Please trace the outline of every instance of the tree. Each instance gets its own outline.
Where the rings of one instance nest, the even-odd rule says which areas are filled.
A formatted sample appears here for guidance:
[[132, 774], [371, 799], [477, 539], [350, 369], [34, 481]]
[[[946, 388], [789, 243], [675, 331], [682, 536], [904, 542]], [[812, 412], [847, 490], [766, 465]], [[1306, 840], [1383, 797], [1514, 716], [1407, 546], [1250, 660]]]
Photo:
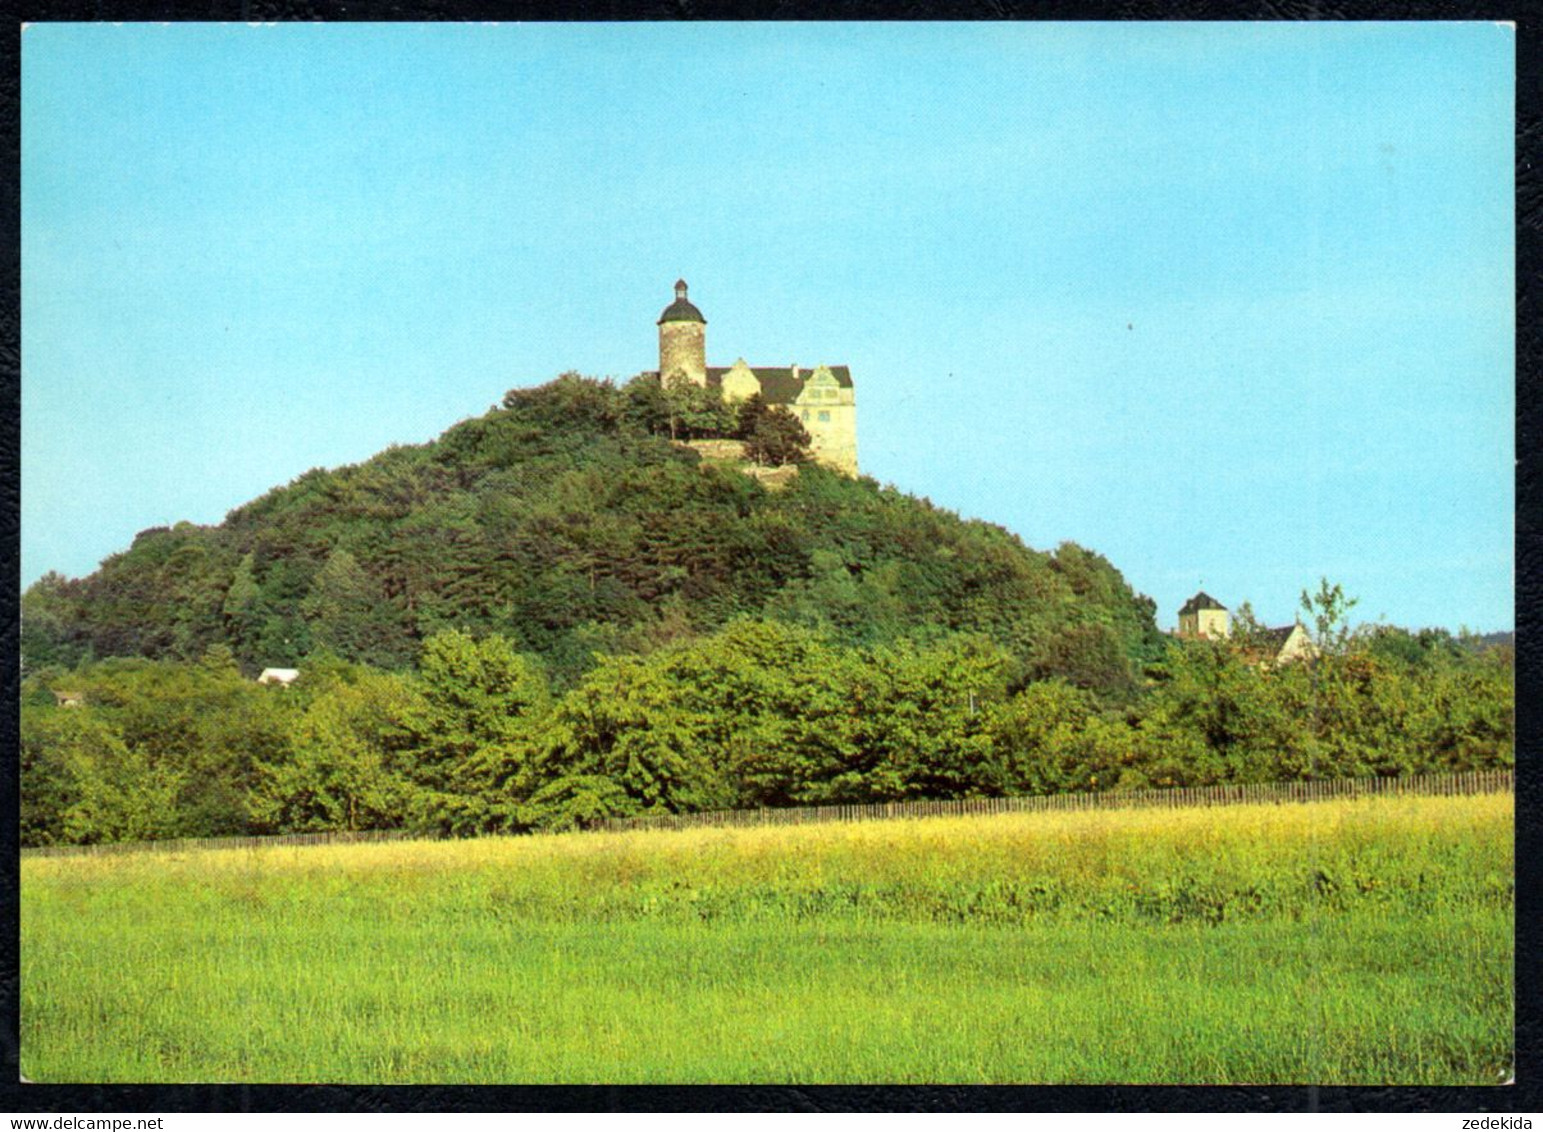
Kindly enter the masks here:
[[611, 381], [589, 379], [574, 371], [566, 371], [556, 379], [536, 388], [509, 390], [502, 401], [505, 409], [554, 433], [576, 430], [588, 433], [603, 433], [612, 429], [620, 419], [621, 399]]
[[756, 463], [773, 467], [806, 462], [809, 458], [810, 436], [799, 420], [787, 408], [766, 405], [760, 394], [754, 394], [740, 406], [737, 417], [736, 433], [744, 442], [746, 456]]
[[256, 665], [258, 658], [259, 639], [265, 617], [261, 590], [255, 578], [255, 554], [248, 551], [237, 564], [222, 605], [226, 636], [232, 644], [237, 657], [250, 668]]
[[1232, 613], [1229, 638], [1235, 648], [1246, 653], [1250, 650], [1258, 648], [1262, 642], [1267, 628], [1257, 617], [1249, 600], [1243, 600]]
[[519, 812], [523, 824], [544, 832], [560, 832], [577, 829], [593, 829], [609, 819], [627, 817], [637, 813], [638, 803], [623, 788], [608, 777], [596, 775], [568, 775], [555, 780], [537, 790]]
[[34, 704], [24, 700], [21, 713], [19, 761], [20, 793], [20, 843], [24, 846], [48, 845], [68, 841], [64, 815], [80, 800], [80, 789], [71, 771], [70, 745], [77, 741], [84, 708], [59, 709], [52, 705], [52, 695], [43, 687], [44, 703]]
[[390, 608], [380, 610], [382, 633], [388, 631], [407, 661], [405, 625], [401, 622], [387, 629], [384, 618], [397, 619], [396, 608], [400, 608], [418, 636], [426, 639], [444, 630], [482, 621], [493, 597], [487, 593], [457, 593], [469, 581], [482, 580], [490, 591], [494, 587], [488, 566], [491, 558], [473, 496], [458, 494], [417, 507], [395, 525], [382, 555], [392, 600]]
[[1296, 684], [1297, 672], [1263, 670], [1230, 640], [1198, 639], [1174, 641], [1163, 664], [1153, 669], [1157, 680], [1138, 707], [1137, 746], [1141, 771], [1155, 786], [1192, 785], [1223, 781], [1256, 781], [1298, 776], [1309, 760], [1302, 750], [1306, 739], [1307, 696]]
[[300, 605], [301, 614], [309, 625], [312, 646], [326, 648], [343, 657], [379, 666], [390, 666], [405, 648], [407, 640], [394, 607], [388, 602], [378, 581], [366, 572], [348, 550], [339, 547], [331, 553], [312, 581], [310, 591]]
[[50, 571], [37, 580], [23, 593], [20, 603], [20, 645], [23, 669], [30, 670], [50, 665], [72, 666], [82, 658], [84, 650], [77, 638], [78, 614], [75, 609], [74, 584], [58, 572]]
[[1008, 656], [996, 645], [977, 638], [958, 636], [922, 648], [905, 643], [860, 651], [852, 658], [866, 671], [873, 698], [865, 706], [861, 744], [874, 758], [859, 801], [967, 797], [1000, 792], [1000, 783], [990, 764], [990, 744], [985, 728], [989, 710], [1004, 697]]
[[1464, 647], [1448, 630], [1436, 628], [1425, 628], [1414, 632], [1395, 626], [1379, 624], [1368, 631], [1361, 640], [1365, 651], [1383, 661], [1412, 669], [1426, 669], [1461, 664], [1465, 657]]
[[207, 647], [197, 663], [210, 676], [223, 679], [240, 679], [239, 668], [233, 650], [224, 642], [217, 642]]
[[74, 844], [145, 840], [182, 835], [176, 801], [186, 773], [175, 768], [169, 760], [154, 760], [146, 749], [129, 746], [106, 720], [83, 709], [60, 711], [57, 755], [68, 773], [70, 802], [61, 814], [63, 840]]
[[506, 827], [536, 784], [532, 753], [533, 739], [550, 706], [550, 690], [540, 662], [515, 652], [506, 639], [495, 634], [480, 640], [453, 629], [426, 640], [420, 659], [418, 685], [421, 693], [403, 719], [412, 758], [411, 774], [417, 787], [415, 824], [459, 833]]
[[763, 396], [758, 391], [739, 404], [735, 412], [735, 420], [734, 437], [741, 440], [748, 440], [755, 431], [760, 420], [770, 409]]
[[[261, 687], [241, 677], [226, 646], [213, 645], [198, 662], [115, 659], [85, 666], [55, 681], [59, 687], [84, 693], [86, 706], [57, 712], [71, 720], [91, 718], [124, 752], [110, 757], [122, 764], [100, 773], [80, 762], [70, 772], [94, 774], [103, 791], [121, 786], [175, 782], [175, 792], [164, 801], [160, 835], [200, 837], [238, 835], [248, 831], [247, 793], [255, 780], [258, 761], [280, 761], [288, 755], [290, 717], [303, 706], [304, 693]], [[25, 708], [47, 720], [56, 710]]]
[[1327, 578], [1321, 578], [1317, 593], [1311, 593], [1304, 589], [1301, 595], [1301, 607], [1310, 619], [1312, 641], [1320, 656], [1338, 656], [1344, 654], [1356, 634], [1348, 619], [1348, 614], [1358, 603], [1358, 599], [1347, 597], [1339, 584], [1330, 585]]
[[1133, 697], [1136, 690], [1135, 673], [1115, 631], [1107, 625], [1092, 623], [1068, 627], [1053, 635], [1046, 643], [1031, 670], [1038, 679], [1060, 678], [1077, 687], [1089, 690], [1107, 702], [1123, 702]]
[[392, 674], [371, 674], [353, 683], [337, 684], [314, 700], [293, 727], [293, 750], [284, 758], [260, 764], [260, 777], [248, 800], [252, 815], [260, 828], [274, 832], [386, 829], [404, 826], [412, 814], [413, 787], [405, 753], [408, 739], [402, 723], [412, 710], [414, 693], [405, 678]]
[[605, 777], [626, 791], [640, 809], [679, 812], [730, 807], [735, 801], [729, 775], [712, 760], [710, 743], [703, 741], [704, 717], [690, 705], [682, 703], [681, 689], [668, 676], [659, 660], [607, 657], [556, 705], [542, 761], [549, 777], [571, 774]]
[[1003, 793], [1038, 795], [1070, 791], [1106, 790], [1119, 784], [1131, 760], [1131, 738], [1124, 724], [1109, 724], [1099, 716], [1095, 699], [1085, 690], [1076, 688], [1061, 679], [1034, 682], [1013, 698], [992, 708], [986, 725], [1000, 786]]
[[662, 383], [657, 378], [644, 374], [630, 381], [623, 389], [622, 420], [632, 427], [651, 434], [670, 435], [672, 431], [671, 400]]
[[673, 373], [664, 381], [665, 402], [668, 409], [671, 439], [688, 439], [722, 436], [733, 427], [733, 411], [724, 403], [718, 390], [698, 385], [683, 374]]

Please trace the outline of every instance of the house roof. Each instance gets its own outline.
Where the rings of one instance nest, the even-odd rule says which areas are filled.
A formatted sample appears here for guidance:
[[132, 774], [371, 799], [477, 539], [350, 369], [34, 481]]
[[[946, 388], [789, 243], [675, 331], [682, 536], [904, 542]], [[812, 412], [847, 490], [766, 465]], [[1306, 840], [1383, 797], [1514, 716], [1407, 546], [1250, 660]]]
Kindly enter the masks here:
[[[1274, 627], [1261, 627], [1252, 634], [1244, 650], [1244, 655], [1254, 661], [1272, 665], [1288, 658], [1283, 658], [1283, 651], [1293, 635], [1302, 628], [1299, 622], [1290, 625]], [[1312, 651], [1310, 642], [1307, 650]]]
[[[768, 404], [777, 405], [793, 404], [802, 392], [814, 369], [800, 368], [795, 378], [791, 367], [749, 367], [760, 383], [763, 398]], [[840, 388], [853, 389], [853, 381], [848, 365], [826, 366]], [[724, 376], [734, 367], [708, 367], [706, 374], [708, 387], [720, 390]], [[652, 370], [639, 375], [658, 379], [658, 370]]]
[[[800, 368], [796, 377], [792, 367], [749, 367], [760, 384], [763, 399], [770, 404], [788, 404], [794, 402], [802, 392], [808, 380], [813, 374], [813, 368]], [[852, 380], [848, 366], [828, 366], [840, 388], [852, 388]], [[708, 367], [707, 379], [709, 387], [720, 388], [724, 376], [732, 367]]]
[[1204, 592], [1200, 591], [1186, 602], [1180, 610], [1180, 615], [1187, 615], [1204, 610], [1215, 610], [1226, 611], [1226, 607]]

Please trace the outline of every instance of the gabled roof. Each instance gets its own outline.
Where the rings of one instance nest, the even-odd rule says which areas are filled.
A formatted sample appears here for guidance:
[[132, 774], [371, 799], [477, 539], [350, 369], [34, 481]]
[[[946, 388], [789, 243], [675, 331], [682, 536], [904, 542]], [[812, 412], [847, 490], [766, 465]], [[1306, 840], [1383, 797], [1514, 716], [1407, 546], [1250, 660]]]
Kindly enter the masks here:
[[[749, 367], [760, 383], [763, 398], [768, 404], [787, 405], [795, 402], [814, 372], [813, 368], [800, 368], [797, 378], [793, 376], [792, 367]], [[826, 366], [835, 379], [839, 388], [853, 389], [853, 382], [848, 365]], [[734, 367], [707, 367], [707, 387], [720, 389], [724, 376]], [[658, 379], [658, 370], [652, 370], [639, 375]]]
[[[1284, 650], [1295, 633], [1306, 631], [1299, 621], [1290, 625], [1275, 627], [1261, 627], [1252, 634], [1244, 649], [1244, 655], [1253, 662], [1274, 665], [1296, 659], [1305, 653], [1299, 650], [1285, 656]], [[1315, 652], [1310, 640], [1305, 642], [1307, 656]]]
[[[792, 367], [749, 367], [761, 385], [762, 398], [769, 404], [783, 405], [795, 402], [803, 390], [809, 378], [813, 376], [814, 368], [800, 368], [795, 378]], [[853, 388], [849, 366], [826, 366], [841, 388]], [[722, 380], [732, 367], [708, 367], [707, 380], [709, 387], [720, 388]]]
[[1195, 613], [1204, 610], [1215, 610], [1226, 611], [1226, 607], [1204, 592], [1200, 591], [1185, 603], [1179, 612], [1181, 616]]

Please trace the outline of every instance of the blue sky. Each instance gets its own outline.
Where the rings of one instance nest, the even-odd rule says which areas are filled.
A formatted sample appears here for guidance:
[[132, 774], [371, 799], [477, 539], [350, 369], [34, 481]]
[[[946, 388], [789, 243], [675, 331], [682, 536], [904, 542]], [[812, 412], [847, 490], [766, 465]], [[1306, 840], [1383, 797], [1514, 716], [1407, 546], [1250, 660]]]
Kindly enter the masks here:
[[1513, 625], [1513, 30], [1490, 24], [978, 24], [30, 26], [23, 32], [23, 585], [50, 569], [80, 576], [152, 525], [207, 522], [309, 468], [361, 461], [392, 442], [423, 442], [521, 386], [570, 370], [623, 379], [657, 362], [656, 320], [680, 274], [707, 318], [711, 364], [851, 364], [859, 393], [859, 455], [865, 473], [1049, 548], [1069, 539], [1100, 551], [1158, 603], [1162, 626], [1197, 587], [1281, 623], [1322, 574], [1344, 585], [1366, 619], [1489, 630]]

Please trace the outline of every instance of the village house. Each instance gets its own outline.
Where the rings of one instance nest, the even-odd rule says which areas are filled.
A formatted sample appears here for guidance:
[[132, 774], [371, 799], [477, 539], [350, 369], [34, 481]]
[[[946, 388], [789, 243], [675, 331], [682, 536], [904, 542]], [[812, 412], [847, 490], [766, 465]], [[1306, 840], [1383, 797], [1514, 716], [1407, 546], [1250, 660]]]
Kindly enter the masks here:
[[1220, 639], [1230, 635], [1230, 619], [1226, 607], [1205, 592], [1200, 591], [1185, 603], [1179, 612], [1177, 635], [1182, 637]]
[[286, 687], [295, 681], [300, 675], [299, 670], [287, 668], [270, 668], [263, 669], [257, 679], [257, 683], [266, 685], [275, 684]]
[[819, 365], [807, 370], [796, 364], [784, 367], [750, 366], [741, 356], [732, 366], [707, 366], [705, 346], [705, 318], [687, 296], [687, 282], [679, 279], [675, 285], [675, 299], [659, 316], [659, 369], [644, 372], [667, 385], [672, 379], [684, 379], [699, 386], [719, 390], [727, 403], [738, 403], [758, 393], [767, 404], [784, 408], [796, 415], [811, 437], [810, 454], [816, 461], [851, 476], [858, 472], [855, 412], [855, 389], [848, 365]]
[[1272, 667], [1308, 658], [1313, 655], [1314, 649], [1304, 626], [1298, 622], [1291, 625], [1264, 629], [1256, 634], [1250, 644], [1249, 650], [1258, 662]]
[[[1291, 625], [1263, 628], [1252, 633], [1242, 649], [1250, 660], [1263, 666], [1273, 667], [1313, 656], [1313, 645], [1303, 625], [1297, 622]], [[1223, 640], [1233, 636], [1228, 609], [1204, 591], [1199, 591], [1181, 607], [1175, 636], [1186, 639]]]

